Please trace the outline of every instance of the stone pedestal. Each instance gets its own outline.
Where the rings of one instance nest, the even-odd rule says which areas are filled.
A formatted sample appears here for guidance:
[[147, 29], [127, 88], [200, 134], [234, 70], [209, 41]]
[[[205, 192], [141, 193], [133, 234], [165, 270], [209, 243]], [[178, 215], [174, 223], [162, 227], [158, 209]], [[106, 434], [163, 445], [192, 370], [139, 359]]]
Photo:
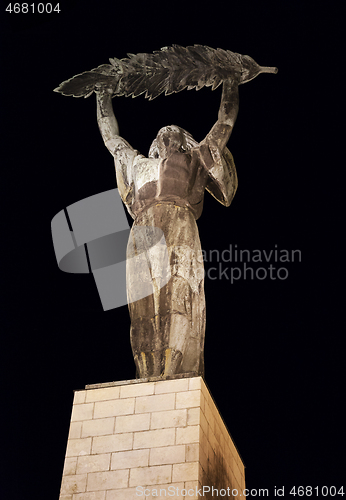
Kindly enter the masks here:
[[60, 496], [60, 500], [127, 500], [159, 498], [214, 499], [222, 496], [228, 498], [241, 498], [245, 487], [244, 466], [228, 431], [202, 378], [193, 376], [163, 380], [138, 380], [92, 385], [75, 393]]

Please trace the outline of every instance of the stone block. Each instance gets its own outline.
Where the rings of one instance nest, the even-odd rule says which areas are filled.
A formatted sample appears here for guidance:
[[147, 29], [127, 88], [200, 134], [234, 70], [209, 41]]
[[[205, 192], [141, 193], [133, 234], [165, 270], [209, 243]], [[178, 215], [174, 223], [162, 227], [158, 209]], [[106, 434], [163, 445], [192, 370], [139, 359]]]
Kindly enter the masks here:
[[156, 447], [174, 445], [175, 443], [175, 428], [169, 428], [167, 429], [161, 429], [139, 432], [134, 433], [133, 449], [148, 448], [154, 448]]
[[138, 397], [136, 398], [136, 402], [135, 413], [142, 413], [159, 411], [168, 410], [174, 409], [175, 405], [175, 393], [170, 393], [166, 394]]
[[67, 475], [71, 475], [76, 474], [77, 461], [77, 457], [73, 457], [69, 458], [66, 458], [65, 460], [63, 472], [63, 476]]
[[178, 463], [185, 462], [185, 445], [175, 445], [173, 446], [162, 447], [156, 448], [151, 448], [150, 453], [149, 465], [160, 465]]
[[232, 471], [234, 475], [236, 481], [241, 487], [242, 481], [241, 473], [240, 471], [236, 461], [233, 458], [232, 465]]
[[219, 423], [221, 431], [221, 432], [223, 435], [225, 440], [229, 440], [230, 438], [229, 432], [226, 426], [223, 421], [223, 420], [220, 419]]
[[135, 398], [129, 398], [125, 399], [121, 399], [106, 401], [99, 402], [95, 402], [94, 418], [102, 418], [114, 416], [125, 415], [134, 413], [135, 402]]
[[[214, 422], [218, 420], [219, 418], [219, 413], [214, 402], [211, 397], [210, 397], [207, 404], [208, 404], [209, 409], [214, 420]], [[214, 429], [213, 430], [214, 432]]]
[[203, 392], [201, 392], [201, 394], [200, 407], [203, 413], [204, 415], [205, 413], [205, 398]]
[[146, 413], [144, 414], [136, 414], [132, 415], [120, 416], [116, 417], [115, 429], [115, 433], [122, 433], [127, 432], [138, 431], [149, 430], [150, 422], [150, 413]]
[[86, 394], [87, 391], [83, 390], [79, 391], [75, 391], [74, 394], [73, 404], [75, 405], [78, 404], [82, 404], [85, 402]]
[[[202, 429], [207, 436], [208, 433], [208, 423], [206, 418], [203, 412], [201, 410], [199, 417], [199, 423]], [[191, 411], [192, 411], [192, 409], [188, 410]]]
[[205, 406], [205, 410], [204, 414], [210, 428], [213, 433], [214, 431], [215, 421], [214, 416], [210, 407], [208, 403], [206, 401]]
[[201, 377], [193, 377], [195, 378], [190, 378], [189, 383], [189, 391], [198, 390], [200, 390], [204, 398], [210, 398], [209, 390], [208, 390], [206, 385], [205, 384], [205, 383]]
[[149, 465], [149, 449], [141, 449], [137, 450], [134, 450], [122, 452], [112, 453], [111, 464], [111, 469], [113, 470], [128, 469], [140, 467], [144, 467]]
[[201, 391], [205, 398], [210, 399], [211, 397], [211, 395], [208, 388], [207, 387], [203, 379], [200, 378]]
[[153, 382], [149, 383], [137, 384], [133, 384], [125, 385], [120, 387], [120, 398], [133, 398], [133, 397], [150, 395], [154, 394], [154, 391], [155, 383]]
[[116, 471], [111, 471], [90, 473], [88, 474], [87, 491], [92, 491], [113, 490], [122, 488], [126, 488], [128, 486], [128, 482], [129, 470], [118, 470]]
[[[139, 495], [138, 497], [138, 491], [134, 488], [125, 488], [127, 489], [108, 490], [106, 493], [106, 499], [104, 500], [134, 500], [138, 498], [141, 498]], [[146, 499], [143, 495], [141, 500], [146, 500]]]
[[207, 455], [201, 447], [199, 449], [199, 461], [202, 468], [205, 473], [206, 475], [208, 471], [208, 459]]
[[201, 410], [200, 407], [196, 407], [194, 408], [190, 408], [187, 410], [187, 425], [199, 425], [200, 423]]
[[72, 411], [71, 422], [88, 420], [93, 418], [93, 412], [94, 406], [93, 402], [88, 404], [80, 404], [74, 405]]
[[227, 464], [227, 469], [229, 481], [229, 486], [236, 489], [240, 492], [240, 490], [243, 488], [240, 488], [236, 481], [232, 471], [232, 466], [231, 468], [230, 464]]
[[156, 382], [155, 387], [155, 394], [171, 393], [175, 393], [184, 391], [188, 391], [189, 379], [185, 378], [187, 379], [182, 378], [184, 379], [168, 380], [160, 381]]
[[151, 418], [151, 429], [165, 428], [172, 427], [177, 427], [186, 426], [187, 422], [187, 409], [181, 409], [179, 410], [175, 410], [161, 411], [152, 413]]
[[100, 491], [98, 492], [88, 492], [77, 494], [76, 493], [73, 497], [73, 500], [105, 500], [106, 498], [106, 491]]
[[103, 454], [99, 455], [94, 455], [84, 456], [78, 457], [77, 466], [77, 474], [81, 474], [85, 473], [106, 471], [110, 469], [110, 462], [111, 454]]
[[145, 493], [149, 492], [149, 494], [145, 496], [145, 500], [156, 500], [160, 499], [163, 500], [167, 500], [167, 498], [171, 498], [173, 500], [181, 500], [188, 499], [188, 497], [183, 497], [181, 493], [184, 489], [184, 482], [180, 482], [178, 483], [174, 483], [162, 484], [155, 486], [148, 486], [143, 489], [138, 488], [137, 492], [137, 496], [134, 498], [137, 498], [139, 492], [145, 492]]
[[176, 444], [187, 444], [199, 442], [200, 427], [201, 426], [198, 425], [194, 426], [190, 426], [176, 429]]
[[112, 452], [123, 451], [132, 449], [133, 441], [133, 433], [126, 433], [124, 434], [119, 434], [103, 436], [98, 436], [93, 438], [92, 449], [92, 454], [99, 454]]
[[181, 408], [185, 408], [196, 407], [200, 406], [201, 392], [202, 391], [196, 390], [192, 391], [189, 391], [177, 393], [176, 398], [176, 407], [177, 409]]
[[91, 446], [91, 438], [83, 438], [85, 439], [79, 438], [81, 439], [72, 439], [68, 440], [66, 455], [66, 457], [70, 457], [84, 455], [88, 455], [90, 454]]
[[114, 427], [115, 423], [115, 417], [105, 418], [83, 421], [82, 432], [82, 438], [87, 437], [99, 436], [104, 435], [113, 434]]
[[208, 454], [208, 448], [209, 444], [208, 441], [207, 436], [203, 431], [201, 428], [200, 432], [200, 436], [199, 441], [200, 449], [202, 449], [207, 456]]
[[144, 467], [131, 469], [130, 472], [129, 486], [132, 487], [146, 485], [157, 485], [171, 482], [172, 470], [172, 465], [162, 465], [160, 466]]
[[87, 478], [87, 474], [83, 474], [81, 475], [73, 475], [63, 476], [60, 494], [63, 495], [67, 495], [86, 491]]
[[210, 466], [214, 467], [215, 463], [214, 465], [215, 457], [215, 453], [212, 447], [208, 441], [208, 449], [207, 454], [208, 458], [208, 462]]
[[237, 451], [232, 441], [231, 443], [233, 446], [233, 450], [232, 454], [233, 458], [237, 464], [239, 469], [239, 470], [243, 470], [243, 464], [238, 452]]
[[200, 447], [199, 443], [196, 443], [192, 444], [187, 444], [185, 445], [186, 451], [186, 462], [194, 462], [199, 460], [200, 452]]
[[189, 379], [189, 384], [188, 388], [190, 391], [193, 390], [202, 390], [203, 381], [201, 377], [194, 377]]
[[173, 464], [172, 480], [173, 482], [186, 481], [198, 480], [199, 466], [199, 462], [198, 461], [194, 462], [185, 463], [177, 464]]
[[[200, 482], [195, 480], [196, 481], [186, 481], [185, 484], [185, 489], [187, 492], [187, 496], [184, 498], [191, 500], [199, 500], [203, 498], [202, 493], [203, 493], [202, 486]], [[200, 490], [201, 495], [199, 493]], [[204, 496], [206, 499], [205, 494]]]
[[212, 433], [210, 426], [208, 429], [208, 441], [210, 445], [214, 451], [218, 450], [219, 447], [215, 436], [213, 432]]
[[82, 421], [78, 421], [80, 422], [71, 422], [69, 431], [69, 435], [68, 438], [71, 439], [76, 439], [81, 437]]
[[120, 394], [120, 388], [116, 386], [117, 387], [110, 387], [95, 389], [88, 389], [90, 390], [84, 392], [86, 392], [86, 397], [85, 401], [88, 402], [92, 402], [110, 400], [118, 399]]
[[224, 437], [222, 433], [220, 435], [219, 447], [220, 446], [222, 453], [226, 452], [225, 451], [225, 448], [226, 446]]
[[214, 434], [217, 441], [220, 446], [221, 440], [221, 432], [220, 427], [217, 420], [215, 418], [214, 430]]

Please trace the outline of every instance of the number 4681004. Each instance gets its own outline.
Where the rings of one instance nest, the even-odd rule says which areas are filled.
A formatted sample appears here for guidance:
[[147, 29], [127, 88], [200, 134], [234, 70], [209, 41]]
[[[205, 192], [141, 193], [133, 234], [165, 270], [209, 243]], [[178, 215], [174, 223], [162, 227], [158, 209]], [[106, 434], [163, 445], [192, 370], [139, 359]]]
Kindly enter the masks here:
[[16, 14], [39, 13], [48, 13], [46, 14], [55, 13], [60, 13], [61, 11], [60, 7], [58, 3], [54, 5], [51, 3], [37, 3], [39, 4], [33, 3], [30, 4], [26, 3], [9, 3], [5, 10], [7, 12]]

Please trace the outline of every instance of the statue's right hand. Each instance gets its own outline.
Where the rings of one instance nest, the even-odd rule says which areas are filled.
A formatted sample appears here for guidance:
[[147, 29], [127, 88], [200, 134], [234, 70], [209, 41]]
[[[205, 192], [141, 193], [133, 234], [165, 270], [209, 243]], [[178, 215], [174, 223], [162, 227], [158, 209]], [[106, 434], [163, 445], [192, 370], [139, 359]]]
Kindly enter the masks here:
[[108, 83], [107, 84], [103, 83], [96, 83], [94, 89], [95, 93], [102, 95], [102, 94], [106, 95], [107, 94], [111, 95], [113, 94], [115, 90], [116, 84], [112, 85]]
[[239, 85], [240, 82], [242, 77], [242, 68], [240, 67], [236, 67], [235, 69], [234, 67], [233, 73], [230, 79], [233, 83], [234, 84]]

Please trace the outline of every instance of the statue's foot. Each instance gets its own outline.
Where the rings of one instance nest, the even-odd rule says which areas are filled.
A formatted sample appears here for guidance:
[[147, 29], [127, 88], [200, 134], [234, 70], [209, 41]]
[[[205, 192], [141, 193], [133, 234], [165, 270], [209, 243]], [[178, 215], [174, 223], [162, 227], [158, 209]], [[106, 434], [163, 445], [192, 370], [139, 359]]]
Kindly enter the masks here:
[[183, 355], [182, 355], [181, 351], [169, 348], [164, 351], [164, 357], [163, 362], [164, 360], [163, 378], [167, 377], [168, 376], [172, 376], [178, 373], [179, 373], [179, 369], [181, 364]]
[[173, 376], [178, 373], [181, 365], [183, 354], [178, 350], [168, 348], [164, 350], [140, 352], [139, 354], [134, 357], [136, 365], [138, 378], [161, 377]]
[[137, 370], [137, 374], [138, 378], [146, 378], [150, 377], [161, 376], [162, 370], [162, 351], [149, 351], [145, 352], [141, 352], [137, 355], [134, 358]]

